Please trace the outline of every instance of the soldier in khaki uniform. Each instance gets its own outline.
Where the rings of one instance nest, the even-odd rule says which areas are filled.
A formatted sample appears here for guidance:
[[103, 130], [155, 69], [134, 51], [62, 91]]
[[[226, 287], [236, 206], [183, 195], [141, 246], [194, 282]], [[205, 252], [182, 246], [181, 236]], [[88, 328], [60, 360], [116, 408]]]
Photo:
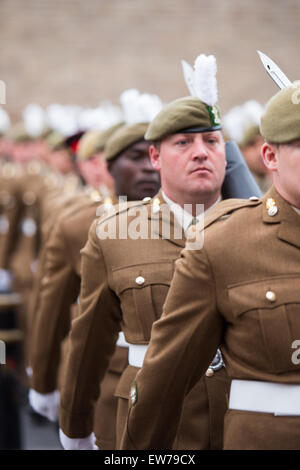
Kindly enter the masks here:
[[204, 247], [200, 250], [184, 250], [177, 264], [171, 288], [165, 304], [162, 318], [155, 324], [143, 368], [136, 379], [137, 399], [130, 409], [122, 449], [141, 449], [166, 448], [172, 445], [180, 418], [184, 396], [198, 379], [203, 375], [217, 348], [221, 347], [228, 373], [232, 380], [228, 410], [225, 418], [224, 449], [300, 449], [300, 412], [299, 403], [300, 381], [299, 350], [300, 324], [299, 312], [300, 260], [300, 122], [299, 104], [292, 99], [298, 89], [292, 85], [276, 94], [269, 102], [261, 121], [261, 132], [266, 141], [262, 147], [262, 155], [266, 166], [273, 174], [274, 185], [262, 199], [255, 201], [224, 201], [207, 217]]
[[[69, 437], [86, 439], [92, 429], [91, 420], [92, 406], [99, 393], [99, 382], [105, 373], [120, 327], [129, 343], [129, 365], [123, 374], [117, 388], [116, 394], [119, 398], [117, 422], [117, 449], [123, 432], [127, 414], [130, 386], [141, 366], [150, 338], [152, 323], [161, 316], [163, 304], [171, 282], [175, 262], [185, 244], [185, 231], [193, 219], [193, 215], [183, 209], [183, 204], [195, 201], [203, 203], [206, 210], [219, 200], [225, 173], [225, 150], [217, 109], [206, 104], [197, 97], [186, 97], [170, 103], [154, 118], [145, 135], [145, 139], [156, 141], [150, 148], [150, 156], [155, 169], [161, 173], [162, 190], [154, 199], [119, 208], [116, 214], [95, 222], [90, 231], [88, 242], [82, 251], [82, 284], [80, 300], [80, 316], [72, 323], [70, 355], [61, 398], [60, 423], [63, 433]], [[207, 376], [196, 384], [186, 400], [176, 441], [173, 447], [177, 449], [197, 449], [220, 448], [222, 444], [222, 422], [226, 407], [226, 394], [229, 383], [219, 354], [207, 372]], [[104, 236], [111, 226], [112, 234], [115, 227], [116, 239]], [[165, 209], [171, 208], [170, 220], [166, 220]], [[136, 224], [138, 233], [131, 237], [131, 230]], [[154, 224], [154, 233], [151, 237], [151, 228]], [[169, 236], [164, 228], [170, 227]], [[141, 215], [136, 222], [136, 212]]]
[[[62, 184], [56, 176], [39, 157], [38, 151], [39, 147], [35, 147], [35, 138], [29, 134], [23, 121], [12, 127], [9, 136], [13, 143], [12, 148], [12, 157], [14, 164], [13, 170], [20, 208], [14, 228], [14, 244], [9, 252], [10, 256], [8, 262], [9, 268], [13, 274], [13, 287], [21, 296], [22, 301], [20, 317], [24, 334], [24, 349], [25, 363], [28, 363], [28, 352], [30, 339], [31, 303], [32, 292], [39, 254], [42, 244], [42, 236], [44, 221], [48, 223], [49, 211], [48, 201], [53, 201], [53, 197], [61, 198], [61, 192], [72, 194], [83, 186], [78, 176], [73, 171], [64, 176]], [[74, 169], [69, 153], [68, 157]]]
[[[78, 298], [80, 287], [80, 250], [86, 242], [90, 225], [95, 218], [97, 209], [109, 210], [117, 201], [118, 191], [121, 186], [130, 200], [152, 195], [156, 193], [160, 184], [158, 175], [153, 169], [149, 170], [150, 165], [148, 151], [149, 143], [142, 141], [146, 126], [138, 124], [134, 126], [125, 126], [121, 134], [121, 140], [117, 141], [118, 137], [115, 126], [103, 133], [92, 132], [83, 137], [78, 152], [80, 164], [91, 158], [103, 147], [105, 141], [110, 137], [110, 145], [116, 149], [116, 155], [110, 153], [109, 168], [116, 180], [116, 196], [88, 203], [74, 213], [62, 217], [57, 221], [48, 241], [46, 249], [46, 258], [38, 309], [35, 316], [35, 326], [32, 347], [31, 363], [33, 371], [31, 383], [30, 401], [36, 410], [51, 419], [57, 418], [58, 394], [55, 390], [60, 387], [58, 373], [58, 366], [63, 358], [60, 351], [62, 339], [66, 336], [70, 327], [70, 306]], [[117, 400], [113, 395], [121, 374], [128, 363], [128, 349], [121, 334], [117, 347], [102, 385], [102, 392], [95, 411], [95, 431], [97, 445], [102, 449], [115, 449], [115, 420]], [[142, 187], [135, 186], [145, 173], [153, 185], [152, 193]], [[94, 161], [92, 170], [94, 175], [98, 173]], [[99, 175], [97, 185], [103, 182], [103, 175]], [[129, 167], [133, 179], [128, 179]], [[101, 159], [98, 167], [103, 168]]]

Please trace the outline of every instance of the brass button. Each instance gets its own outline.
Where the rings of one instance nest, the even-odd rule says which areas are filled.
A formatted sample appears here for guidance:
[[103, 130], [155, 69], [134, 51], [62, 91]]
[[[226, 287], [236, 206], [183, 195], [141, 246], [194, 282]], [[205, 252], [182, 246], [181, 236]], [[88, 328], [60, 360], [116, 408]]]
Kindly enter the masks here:
[[276, 215], [278, 213], [278, 209], [277, 206], [273, 206], [269, 208], [268, 211], [268, 215], [272, 217]]
[[26, 191], [28, 192], [25, 192], [22, 199], [23, 199], [24, 204], [30, 206], [32, 205], [36, 202], [37, 198], [34, 192], [30, 191]]
[[275, 302], [276, 300], [276, 294], [272, 291], [267, 291], [266, 294], [266, 299], [270, 302]]
[[138, 276], [135, 280], [135, 282], [139, 285], [140, 285], [144, 284], [145, 280], [142, 276]]
[[209, 367], [206, 372], [205, 375], [208, 377], [212, 377], [214, 375], [214, 371], [213, 369]]
[[133, 382], [130, 389], [130, 403], [132, 406], [136, 404], [138, 399], [138, 395], [137, 386], [136, 382]]

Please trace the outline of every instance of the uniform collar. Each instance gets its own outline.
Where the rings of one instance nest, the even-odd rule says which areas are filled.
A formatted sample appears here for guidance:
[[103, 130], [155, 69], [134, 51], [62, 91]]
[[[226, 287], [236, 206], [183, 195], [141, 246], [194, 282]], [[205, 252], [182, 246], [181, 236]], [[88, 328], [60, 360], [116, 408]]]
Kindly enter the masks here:
[[[183, 229], [185, 232], [187, 229], [192, 223], [194, 219], [194, 216], [190, 213], [185, 210], [177, 203], [176, 203], [166, 196], [166, 195], [163, 190], [161, 192], [162, 196], [165, 201], [169, 206], [171, 211], [173, 212], [174, 216], [179, 224]], [[217, 203], [221, 201], [221, 197], [219, 197], [215, 203], [209, 208], [205, 211], [204, 210], [204, 214], [208, 214], [206, 213], [213, 208]], [[196, 215], [197, 222], [199, 222], [203, 216], [203, 213], [202, 213], [197, 216]]]

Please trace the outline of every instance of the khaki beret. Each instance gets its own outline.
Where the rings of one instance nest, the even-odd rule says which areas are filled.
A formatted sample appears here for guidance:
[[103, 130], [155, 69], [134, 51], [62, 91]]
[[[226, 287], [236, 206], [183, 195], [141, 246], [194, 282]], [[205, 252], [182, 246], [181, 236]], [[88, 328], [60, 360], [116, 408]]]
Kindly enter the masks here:
[[26, 129], [24, 122], [18, 122], [11, 127], [7, 134], [7, 138], [11, 140], [16, 143], [30, 141], [34, 140], [32, 136], [29, 135]]
[[53, 131], [52, 127], [46, 126], [42, 131], [39, 137], [41, 139], [47, 139], [47, 138]]
[[114, 133], [121, 127], [125, 125], [125, 123], [124, 122], [120, 122], [110, 127], [104, 131], [102, 131], [98, 137], [96, 145], [96, 151], [99, 152], [104, 151], [107, 142]]
[[87, 132], [80, 138], [78, 145], [77, 155], [79, 160], [84, 161], [82, 160], [86, 160], [96, 153], [97, 153], [97, 142], [102, 133], [101, 131], [92, 130]]
[[298, 82], [298, 90], [295, 81], [292, 85], [281, 90], [269, 100], [264, 113], [261, 118], [260, 130], [263, 137], [268, 141], [272, 143], [287, 143], [300, 138], [300, 82]]
[[65, 140], [66, 139], [64, 135], [63, 135], [57, 131], [52, 131], [47, 137], [45, 140], [49, 148], [53, 151], [54, 151], [64, 146]]
[[156, 116], [152, 121], [149, 126], [145, 136], [145, 140], [159, 140], [171, 134], [182, 132], [206, 132], [221, 129], [221, 124], [219, 112], [216, 106], [211, 107], [202, 102], [199, 98], [190, 96], [188, 97], [180, 98], [166, 105]]
[[251, 144], [254, 143], [256, 137], [261, 135], [260, 132], [259, 126], [257, 125], [252, 125], [245, 131], [242, 139], [239, 145], [241, 148], [246, 147]]
[[135, 143], [141, 140], [144, 140], [144, 136], [149, 124], [150, 123], [139, 123], [131, 125], [124, 125], [113, 134], [107, 142], [105, 149], [106, 157], [107, 160], [111, 160], [117, 156], [120, 153]]

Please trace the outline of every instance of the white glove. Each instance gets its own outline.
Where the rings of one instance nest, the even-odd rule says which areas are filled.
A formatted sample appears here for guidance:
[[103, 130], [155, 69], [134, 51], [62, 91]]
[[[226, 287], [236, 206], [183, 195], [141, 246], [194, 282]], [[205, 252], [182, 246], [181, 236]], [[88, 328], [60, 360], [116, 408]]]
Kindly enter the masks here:
[[29, 389], [29, 402], [31, 406], [36, 412], [54, 422], [58, 420], [59, 402], [59, 393], [57, 390], [53, 392], [46, 394], [41, 394], [33, 389]]
[[71, 438], [65, 435], [63, 431], [59, 428], [59, 438], [62, 445], [65, 450], [98, 450], [99, 448], [94, 444], [95, 440], [95, 436], [93, 432], [88, 436], [84, 438]]
[[10, 271], [2, 269], [0, 269], [0, 291], [2, 292], [6, 292], [11, 290], [12, 282], [13, 277]]

